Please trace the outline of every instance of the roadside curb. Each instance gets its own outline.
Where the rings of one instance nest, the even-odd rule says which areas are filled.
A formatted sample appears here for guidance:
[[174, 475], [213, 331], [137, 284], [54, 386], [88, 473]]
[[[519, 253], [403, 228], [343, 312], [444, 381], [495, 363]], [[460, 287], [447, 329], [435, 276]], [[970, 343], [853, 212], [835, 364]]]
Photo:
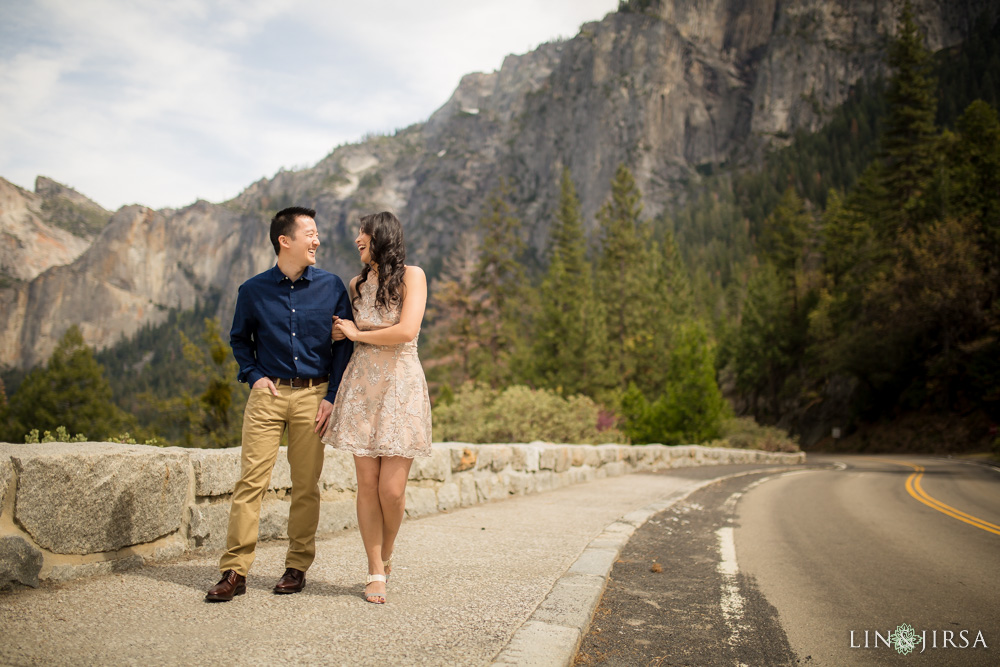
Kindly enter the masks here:
[[563, 575], [559, 577], [543, 600], [529, 617], [515, 632], [490, 664], [499, 666], [568, 667], [572, 664], [603, 595], [610, 573], [622, 550], [636, 530], [657, 514], [666, 510], [702, 488], [723, 480], [764, 472], [769, 470], [739, 472], [695, 483], [692, 487], [674, 492], [641, 508], [627, 513], [607, 526], [604, 531], [590, 542]]

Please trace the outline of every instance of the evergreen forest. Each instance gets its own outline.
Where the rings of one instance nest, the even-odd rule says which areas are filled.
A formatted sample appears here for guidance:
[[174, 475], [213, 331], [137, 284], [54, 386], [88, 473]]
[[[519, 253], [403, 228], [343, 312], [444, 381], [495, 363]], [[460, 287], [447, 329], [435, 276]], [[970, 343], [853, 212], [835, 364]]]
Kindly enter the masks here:
[[[434, 403], [435, 439], [504, 442], [532, 440], [677, 444], [721, 440], [776, 449], [796, 447], [781, 428], [807, 449], [951, 452], [1000, 449], [1000, 129], [996, 75], [1000, 70], [1000, 24], [983, 17], [962, 46], [931, 54], [907, 7], [888, 48], [887, 77], [858, 82], [821, 131], [791, 135], [755, 164], [718, 166], [693, 173], [680, 192], [650, 217], [628, 164], [619, 166], [595, 221], [583, 221], [572, 172], [550, 186], [560, 194], [543, 267], [528, 259], [523, 224], [506, 183], [497, 182], [479, 216], [478, 227], [458, 240], [432, 282], [420, 348]], [[25, 374], [5, 372], [0, 390], [0, 440], [87, 438], [217, 447], [238, 445], [245, 387], [235, 384], [236, 365], [226, 342], [229, 325], [210, 318], [216, 304], [209, 298], [192, 311], [170, 313], [168, 320], [98, 354], [86, 348], [77, 329], [69, 331], [48, 363]]]

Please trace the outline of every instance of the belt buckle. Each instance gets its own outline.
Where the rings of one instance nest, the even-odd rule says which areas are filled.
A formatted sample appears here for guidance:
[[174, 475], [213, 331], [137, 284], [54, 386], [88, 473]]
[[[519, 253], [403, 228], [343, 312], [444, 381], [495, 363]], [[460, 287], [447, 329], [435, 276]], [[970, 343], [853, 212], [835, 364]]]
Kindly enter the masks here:
[[290, 386], [293, 388], [308, 388], [311, 381], [307, 378], [300, 378], [296, 377], [290, 379]]

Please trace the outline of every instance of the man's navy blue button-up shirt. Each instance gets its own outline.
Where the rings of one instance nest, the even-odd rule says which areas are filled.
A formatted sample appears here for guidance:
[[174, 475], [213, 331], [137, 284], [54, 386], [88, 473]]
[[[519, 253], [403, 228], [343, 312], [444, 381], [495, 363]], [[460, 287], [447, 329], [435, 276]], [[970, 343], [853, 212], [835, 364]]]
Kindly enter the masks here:
[[329, 375], [329, 387], [326, 399], [333, 403], [354, 344], [348, 339], [331, 342], [332, 315], [353, 320], [351, 305], [344, 282], [336, 275], [309, 265], [294, 283], [276, 266], [244, 282], [239, 289], [230, 338], [233, 353], [240, 367], [238, 379], [251, 385], [263, 377], [290, 378], [312, 378]]

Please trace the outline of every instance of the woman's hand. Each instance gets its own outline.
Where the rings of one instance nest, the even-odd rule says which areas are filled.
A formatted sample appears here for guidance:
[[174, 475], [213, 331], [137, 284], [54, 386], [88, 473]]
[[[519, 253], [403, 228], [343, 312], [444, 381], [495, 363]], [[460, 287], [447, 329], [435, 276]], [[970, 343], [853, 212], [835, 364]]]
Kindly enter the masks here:
[[360, 333], [353, 321], [344, 319], [334, 316], [333, 327], [333, 332], [334, 340], [338, 340], [336, 336], [341, 334], [341, 339], [345, 337], [353, 341], [357, 340]]
[[334, 342], [340, 341], [345, 339], [346, 337], [343, 331], [339, 330], [336, 325], [340, 318], [335, 315], [332, 317], [331, 334], [331, 340]]

